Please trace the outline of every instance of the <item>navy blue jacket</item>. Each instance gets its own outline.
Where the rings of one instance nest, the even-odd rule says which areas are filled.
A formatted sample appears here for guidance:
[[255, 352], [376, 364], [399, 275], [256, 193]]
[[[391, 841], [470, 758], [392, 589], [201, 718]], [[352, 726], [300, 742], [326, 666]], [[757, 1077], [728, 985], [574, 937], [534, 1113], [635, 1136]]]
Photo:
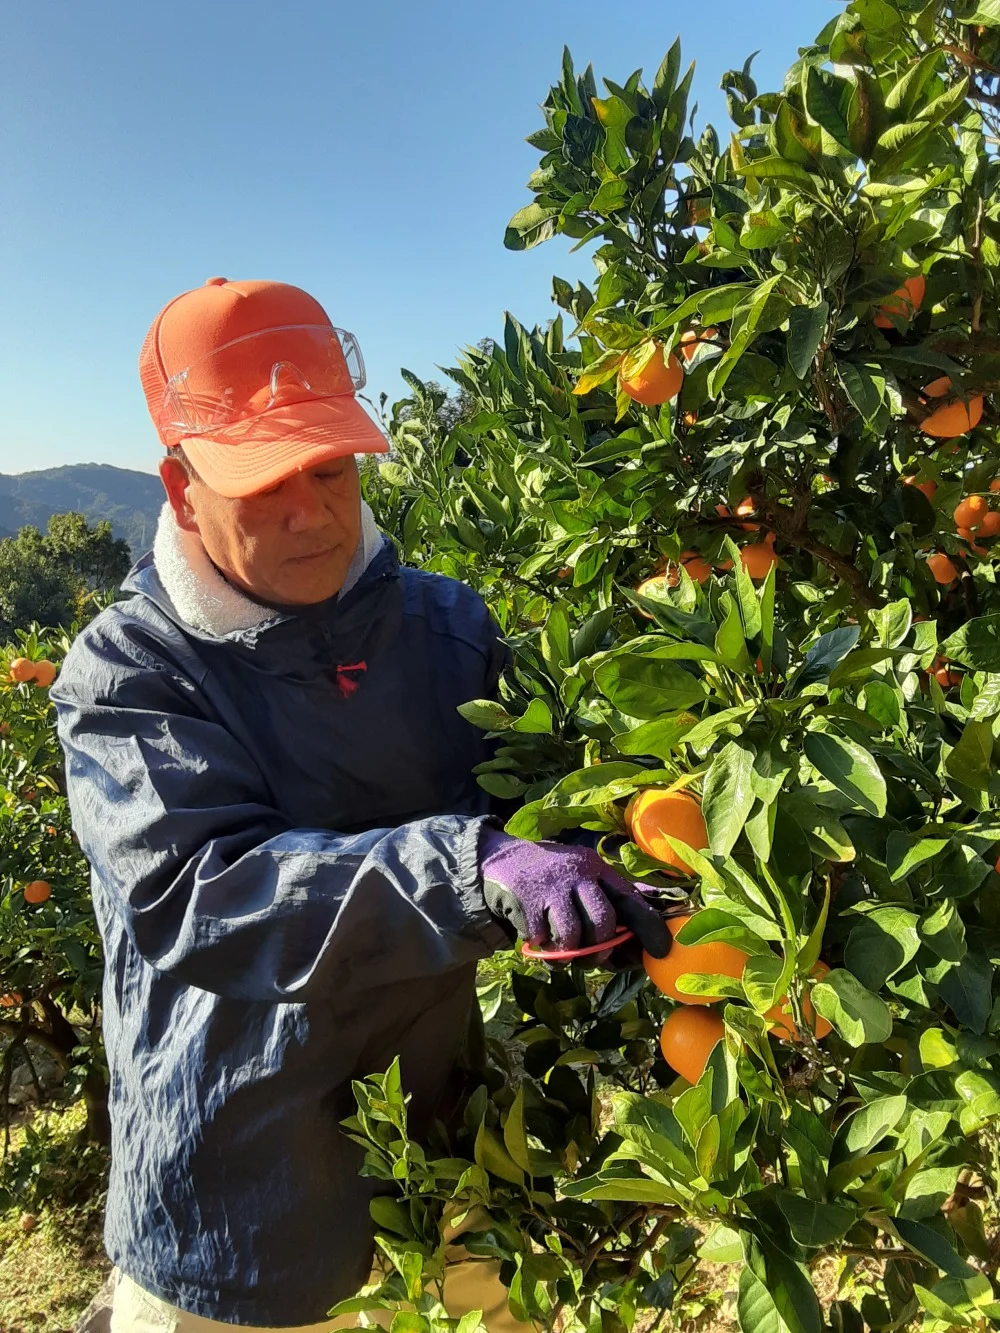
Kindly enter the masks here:
[[476, 847], [489, 804], [471, 772], [489, 753], [481, 734], [456, 712], [458, 704], [493, 692], [504, 655], [496, 629], [480, 597], [458, 581], [400, 566], [387, 540], [355, 587], [340, 600], [274, 618], [261, 628], [213, 638], [182, 623], [147, 555], [124, 585], [130, 597], [100, 614], [75, 641], [54, 688], [75, 830], [91, 866], [94, 904], [105, 947], [104, 1029], [111, 1078], [112, 1164], [105, 1239], [110, 1259], [140, 1286], [187, 1311], [225, 1322], [270, 1326], [315, 1323], [366, 1280], [372, 1255], [371, 1181], [358, 1176], [360, 1153], [338, 1126], [354, 1110], [349, 1081], [385, 1067], [399, 1053], [418, 1124], [437, 1106], [465, 1037], [473, 1000], [476, 961], [508, 943], [484, 904]]

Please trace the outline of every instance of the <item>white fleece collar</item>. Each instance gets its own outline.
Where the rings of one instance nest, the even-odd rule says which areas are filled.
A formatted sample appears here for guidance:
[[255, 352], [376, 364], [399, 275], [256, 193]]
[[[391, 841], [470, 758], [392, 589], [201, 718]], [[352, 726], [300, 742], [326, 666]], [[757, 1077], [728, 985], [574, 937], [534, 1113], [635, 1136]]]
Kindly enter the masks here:
[[[194, 629], [222, 636], [259, 627], [277, 617], [275, 610], [251, 599], [228, 582], [210, 560], [198, 535], [179, 528], [169, 503], [165, 503], [159, 518], [153, 549], [154, 564], [163, 587], [181, 618]], [[369, 506], [362, 500], [360, 538], [338, 598], [354, 586], [381, 546], [382, 537]]]

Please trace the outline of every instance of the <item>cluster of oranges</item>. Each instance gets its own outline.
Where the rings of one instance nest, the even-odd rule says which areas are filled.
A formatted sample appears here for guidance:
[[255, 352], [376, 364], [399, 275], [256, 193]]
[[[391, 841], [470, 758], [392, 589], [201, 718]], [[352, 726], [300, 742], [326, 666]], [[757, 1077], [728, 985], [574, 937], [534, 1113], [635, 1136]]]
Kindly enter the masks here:
[[[972, 552], [979, 556], [988, 555], [987, 548], [977, 544], [977, 539], [992, 539], [1000, 536], [1000, 511], [992, 509], [986, 495], [974, 494], [963, 498], [955, 508], [953, 514], [957, 535], [968, 544]], [[945, 587], [950, 586], [958, 576], [958, 570], [951, 558], [942, 552], [935, 552], [928, 557], [927, 565], [936, 582]], [[903, 477], [903, 483], [921, 491], [932, 503], [938, 486], [931, 480], [919, 481], [916, 476]], [[990, 491], [995, 494], [1000, 491], [1000, 479], [994, 479], [990, 484]]]
[[24, 657], [16, 657], [9, 664], [9, 679], [13, 684], [32, 683], [41, 688], [48, 688], [54, 681], [57, 673], [57, 669], [54, 663], [47, 659], [37, 661]]
[[[695, 548], [681, 552], [678, 562], [663, 562], [658, 570], [639, 584], [636, 590], [640, 595], [655, 595], [662, 587], [673, 588], [679, 584], [681, 568], [697, 583], [704, 584], [712, 574], [712, 566]], [[755, 581], [764, 581], [780, 559], [774, 549], [775, 535], [769, 532], [764, 538], [744, 546], [741, 551], [741, 562], [746, 573]], [[752, 517], [756, 512], [753, 500], [747, 497], [737, 505], [735, 513], [741, 518]], [[731, 517], [730, 510], [724, 505], [718, 505], [715, 512], [721, 517]], [[741, 523], [740, 527], [749, 532], [759, 532], [759, 524]], [[719, 571], [725, 572], [732, 568], [732, 562], [728, 560], [718, 564]], [[653, 617], [643, 610], [642, 615], [649, 619]]]
[[[694, 1084], [701, 1076], [714, 1048], [724, 1035], [724, 1020], [710, 1007], [724, 998], [716, 995], [692, 995], [679, 988], [679, 980], [687, 975], [742, 977], [749, 955], [732, 945], [721, 941], [684, 945], [675, 937], [695, 916], [682, 914], [667, 921], [673, 940], [669, 953], [661, 960], [644, 953], [644, 970], [660, 991], [678, 1003], [661, 1030], [660, 1044], [665, 1060], [675, 1072]], [[668, 869], [685, 873], [692, 869], [682, 854], [667, 841], [673, 838], [700, 852], [710, 845], [699, 800], [686, 792], [650, 788], [637, 794], [629, 803], [624, 816], [632, 838], [641, 851]], [[800, 1039], [787, 996], [765, 1014], [773, 1034], [791, 1040]], [[829, 1022], [818, 1016], [806, 996], [801, 1013], [818, 1041], [832, 1031]], [[828, 971], [826, 965], [818, 962], [811, 975], [818, 980]]]

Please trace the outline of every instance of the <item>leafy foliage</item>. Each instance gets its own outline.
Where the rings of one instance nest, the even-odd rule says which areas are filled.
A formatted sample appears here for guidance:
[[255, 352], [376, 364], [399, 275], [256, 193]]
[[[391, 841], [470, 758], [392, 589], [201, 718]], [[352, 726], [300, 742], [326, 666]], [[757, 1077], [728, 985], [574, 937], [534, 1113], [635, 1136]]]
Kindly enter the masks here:
[[80, 513], [51, 515], [45, 536], [32, 526], [23, 527], [15, 537], [0, 541], [0, 630], [6, 637], [37, 622], [49, 625], [68, 625], [79, 618], [90, 593], [113, 591], [127, 574], [132, 559], [126, 541], [113, 538], [110, 522], [100, 520], [92, 527]]
[[[996, 147], [1000, 11], [992, 4], [852, 0], [790, 69], [780, 92], [760, 92], [748, 65], [723, 77], [734, 130], [728, 142], [688, 120], [692, 79], [675, 44], [648, 85], [576, 74], [569, 56], [543, 107], [532, 202], [511, 219], [505, 244], [522, 250], [558, 235], [596, 242], [594, 289], [554, 280], [557, 319], [531, 331], [507, 315], [502, 342], [468, 350], [450, 374], [467, 397], [464, 418], [446, 429], [421, 382], [392, 414], [393, 457], [365, 476], [366, 491], [408, 559], [472, 583], [486, 596], [514, 651], [498, 700], [471, 701], [462, 711], [497, 741], [479, 782], [514, 809], [507, 830], [525, 838], [588, 837], [624, 872], [699, 915], [687, 930], [747, 952], [743, 978], [695, 976], [690, 989], [718, 996], [726, 1033], [696, 1087], [676, 1079], [658, 1051], [659, 1026], [673, 1007], [622, 955], [618, 971], [511, 969], [512, 1028], [490, 1043], [491, 1066], [458, 1131], [421, 1146], [408, 1136], [398, 1070], [359, 1084], [354, 1133], [390, 1195], [372, 1210], [394, 1275], [374, 1298], [398, 1307], [444, 1260], [446, 1209], [479, 1209], [470, 1247], [501, 1258], [514, 1312], [545, 1328], [619, 1327], [682, 1303], [703, 1261], [739, 1264], [737, 1314], [743, 1329], [818, 1333], [823, 1326], [948, 1328], [1000, 1322], [997, 1288], [1000, 1097], [999, 647], [994, 519], [975, 533], [952, 516], [962, 498], [992, 499], [998, 463], [1000, 208]], [[671, 873], [633, 842], [625, 812], [631, 795], [655, 788], [693, 791], [701, 799], [710, 846], [682, 851], [691, 875]], [[857, 1312], [846, 1300], [821, 1308], [812, 1274], [832, 1254], [850, 1270], [865, 1258], [879, 1276]], [[628, 386], [673, 354], [685, 364], [675, 401], [643, 407]], [[780, 1039], [766, 1015], [786, 995], [799, 1039]], [[443, 1327], [441, 1309], [425, 1304], [412, 1327]], [[811, 1009], [834, 1028], [817, 1042]], [[941, 404], [960, 422], [941, 433]]]

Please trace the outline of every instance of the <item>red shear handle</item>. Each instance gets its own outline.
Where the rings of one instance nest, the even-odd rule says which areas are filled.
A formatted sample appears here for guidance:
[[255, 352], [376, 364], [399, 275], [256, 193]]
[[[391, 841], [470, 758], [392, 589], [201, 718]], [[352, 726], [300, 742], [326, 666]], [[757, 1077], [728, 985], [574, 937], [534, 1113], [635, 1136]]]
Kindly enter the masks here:
[[527, 943], [522, 943], [521, 948], [522, 955], [528, 959], [549, 962], [566, 961], [606, 952], [633, 938], [633, 932], [624, 927], [619, 927], [614, 937], [605, 942], [572, 950], [537, 949]]

